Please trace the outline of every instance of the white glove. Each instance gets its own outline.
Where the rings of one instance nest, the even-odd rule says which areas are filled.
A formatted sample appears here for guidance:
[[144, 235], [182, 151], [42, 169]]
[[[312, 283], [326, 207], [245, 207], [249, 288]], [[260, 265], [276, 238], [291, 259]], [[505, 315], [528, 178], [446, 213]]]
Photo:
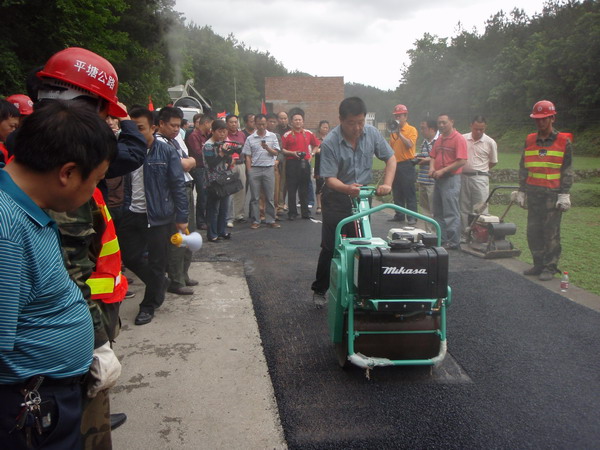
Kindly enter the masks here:
[[556, 204], [556, 208], [564, 212], [570, 209], [571, 205], [570, 198], [570, 194], [558, 194], [558, 199]]
[[116, 384], [117, 380], [121, 373], [121, 365], [110, 345], [110, 341], [100, 347], [94, 350], [93, 359], [89, 372], [92, 380], [88, 383], [87, 396], [94, 399], [98, 392], [110, 388]]
[[521, 207], [525, 209], [527, 208], [526, 199], [527, 201], [526, 193], [522, 191], [513, 191], [511, 194], [511, 201], [515, 203]]

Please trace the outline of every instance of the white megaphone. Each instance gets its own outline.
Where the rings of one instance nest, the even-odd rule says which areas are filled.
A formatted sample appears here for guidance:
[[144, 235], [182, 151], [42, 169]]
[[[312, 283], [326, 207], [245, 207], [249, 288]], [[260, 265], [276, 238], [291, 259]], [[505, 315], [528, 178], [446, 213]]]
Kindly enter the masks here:
[[188, 234], [184, 234], [180, 232], [171, 235], [171, 243], [179, 247], [189, 248], [188, 249], [193, 252], [198, 251], [202, 246], [203, 241], [201, 235], [197, 232], [193, 232]]

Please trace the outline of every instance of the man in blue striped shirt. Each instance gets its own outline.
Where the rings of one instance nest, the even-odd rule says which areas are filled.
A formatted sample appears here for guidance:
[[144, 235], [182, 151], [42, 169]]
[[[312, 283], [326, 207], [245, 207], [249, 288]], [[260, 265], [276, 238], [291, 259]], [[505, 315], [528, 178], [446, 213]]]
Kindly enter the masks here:
[[[427, 119], [420, 122], [420, 130], [421, 134], [424, 138], [421, 147], [421, 151], [416, 156], [418, 162], [417, 175], [417, 181], [419, 189], [419, 206], [421, 214], [433, 218], [433, 193], [435, 184], [435, 180], [429, 176], [430, 160], [430, 152], [439, 134], [437, 127], [437, 121], [432, 119]], [[428, 232], [435, 232], [435, 228], [428, 222], [424, 225]]]
[[[0, 395], [0, 448], [28, 448], [28, 442], [37, 447], [78, 448], [80, 444], [81, 380], [91, 364], [94, 344], [93, 326], [87, 305], [79, 289], [70, 278], [63, 261], [60, 240], [57, 227], [44, 210], [66, 211], [78, 208], [91, 197], [98, 182], [103, 178], [116, 151], [116, 139], [110, 130], [89, 106], [75, 101], [69, 102], [55, 101], [41, 107], [25, 120], [14, 144], [14, 161], [0, 171]], [[24, 395], [43, 376], [37, 392], [41, 401], [39, 410], [30, 412], [23, 405]], [[15, 427], [23, 415], [29, 416], [22, 428]]]

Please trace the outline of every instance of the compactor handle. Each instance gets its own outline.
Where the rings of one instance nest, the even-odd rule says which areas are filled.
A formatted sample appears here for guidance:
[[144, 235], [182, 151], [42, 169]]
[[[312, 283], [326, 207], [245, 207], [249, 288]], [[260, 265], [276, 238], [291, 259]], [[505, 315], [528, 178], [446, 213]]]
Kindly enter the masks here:
[[362, 186], [361, 188], [360, 186], [359, 198], [362, 199], [368, 198], [372, 197], [375, 193], [376, 191], [376, 187], [372, 186]]

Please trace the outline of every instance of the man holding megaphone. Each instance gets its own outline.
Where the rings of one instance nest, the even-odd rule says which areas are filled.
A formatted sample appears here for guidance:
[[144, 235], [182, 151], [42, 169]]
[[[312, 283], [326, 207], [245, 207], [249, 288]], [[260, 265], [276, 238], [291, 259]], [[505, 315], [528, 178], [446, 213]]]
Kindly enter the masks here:
[[[119, 231], [123, 260], [127, 268], [133, 271], [146, 285], [145, 293], [135, 320], [136, 325], [148, 324], [153, 318], [155, 309], [163, 303], [167, 286], [165, 275], [171, 236], [175, 224], [177, 230], [185, 233], [188, 225], [188, 204], [180, 159], [175, 149], [167, 144], [156, 140], [154, 136], [155, 127], [152, 112], [143, 108], [136, 108], [130, 112], [130, 116], [136, 123], [141, 134], [146, 138], [148, 149], [143, 166], [128, 175], [125, 181], [125, 195], [124, 210]], [[143, 255], [147, 248], [148, 254], [147, 260]]]

